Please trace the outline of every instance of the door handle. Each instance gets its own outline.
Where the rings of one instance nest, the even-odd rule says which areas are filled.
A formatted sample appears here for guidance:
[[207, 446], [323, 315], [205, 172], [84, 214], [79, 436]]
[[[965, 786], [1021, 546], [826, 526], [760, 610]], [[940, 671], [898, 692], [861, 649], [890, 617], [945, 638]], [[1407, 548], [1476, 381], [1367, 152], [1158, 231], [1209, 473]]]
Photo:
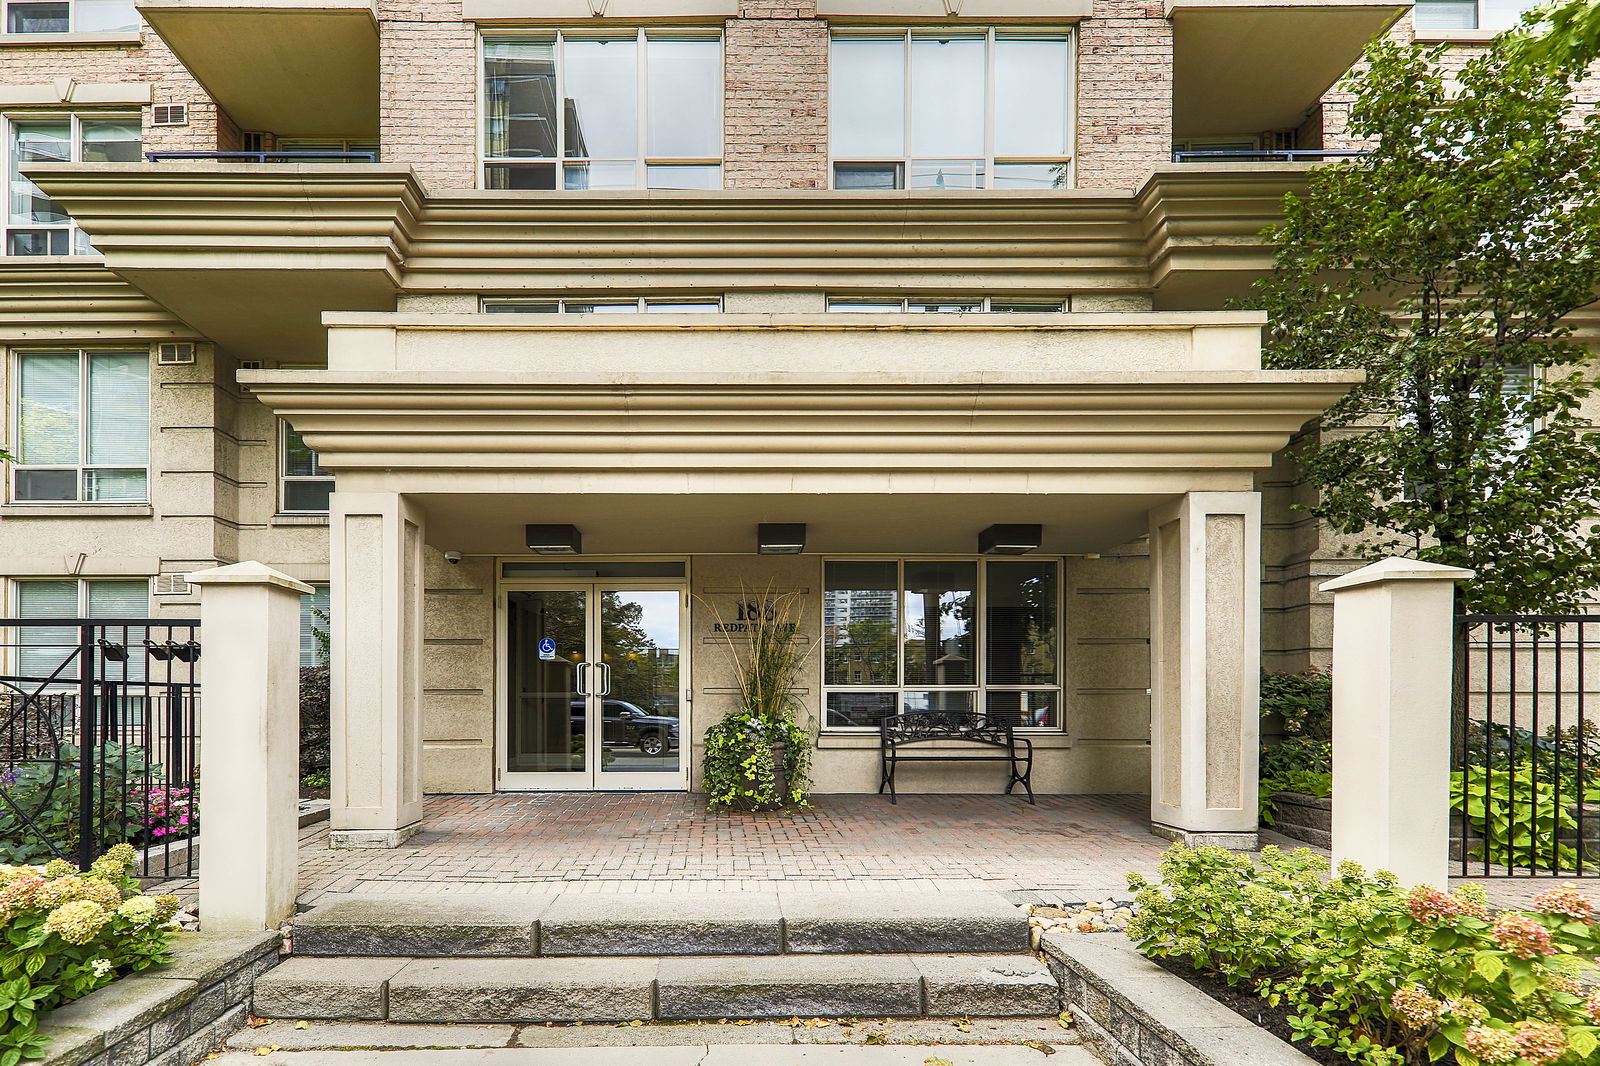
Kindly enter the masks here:
[[595, 695], [605, 696], [610, 694], [612, 667], [608, 664], [603, 662], [596, 664], [601, 671], [601, 681], [602, 689]]
[[575, 680], [575, 694], [587, 696], [592, 694], [588, 687], [588, 670], [591, 664], [587, 662], [576, 663]]

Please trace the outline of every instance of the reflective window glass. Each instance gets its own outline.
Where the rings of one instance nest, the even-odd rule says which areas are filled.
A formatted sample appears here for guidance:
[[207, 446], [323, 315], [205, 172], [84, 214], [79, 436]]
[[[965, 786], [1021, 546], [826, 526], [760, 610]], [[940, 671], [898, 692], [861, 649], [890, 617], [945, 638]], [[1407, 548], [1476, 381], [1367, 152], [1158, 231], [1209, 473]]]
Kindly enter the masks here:
[[652, 157], [720, 157], [722, 132], [722, 85], [720, 40], [714, 39], [649, 38], [646, 43], [648, 79], [648, 115], [647, 154]]
[[977, 568], [974, 562], [938, 562], [906, 561], [903, 600], [904, 620], [903, 652], [905, 664], [904, 677], [907, 684], [957, 685], [974, 683], [977, 653], [974, 644]]
[[634, 156], [638, 137], [637, 120], [636, 39], [566, 39], [562, 43], [565, 144], [563, 154], [568, 158], [627, 159]]
[[1070, 38], [1065, 34], [1058, 36], [1026, 35], [997, 35], [994, 45], [995, 114], [994, 121], [994, 149], [996, 156], [1038, 157], [1065, 156], [1071, 151], [1067, 142], [1067, 94], [1063, 91], [1049, 91], [1046, 87], [1066, 87], [1070, 77]]
[[984, 156], [985, 70], [986, 39], [949, 36], [932, 37], [913, 35], [910, 46], [911, 76], [911, 124], [910, 153], [915, 156]]
[[1021, 685], [1054, 684], [1057, 680], [1056, 668], [1058, 591], [1056, 582], [1057, 566], [1052, 562], [1031, 561], [1019, 562], [986, 562], [986, 638], [987, 683], [992, 684]]
[[897, 598], [898, 582], [897, 563], [891, 562], [840, 562], [827, 564], [823, 605], [823, 648], [825, 684], [857, 684], [869, 686], [898, 683], [897, 654], [899, 615]]
[[12, 499], [20, 502], [67, 501], [102, 502], [144, 501], [148, 496], [149, 422], [149, 350], [111, 352], [53, 351], [19, 351], [14, 357], [19, 460], [13, 465]]
[[833, 39], [830, 55], [830, 135], [833, 155], [840, 157], [873, 156], [899, 157], [904, 155], [905, 127], [905, 39], [899, 33], [891, 37], [846, 36]]

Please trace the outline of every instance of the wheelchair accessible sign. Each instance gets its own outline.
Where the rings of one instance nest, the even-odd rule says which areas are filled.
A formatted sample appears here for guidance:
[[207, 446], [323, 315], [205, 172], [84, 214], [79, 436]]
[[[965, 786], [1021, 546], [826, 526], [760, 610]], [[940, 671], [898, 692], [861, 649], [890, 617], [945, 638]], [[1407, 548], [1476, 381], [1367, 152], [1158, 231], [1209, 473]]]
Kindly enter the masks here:
[[551, 638], [547, 637], [539, 640], [537, 647], [538, 651], [538, 658], [543, 661], [551, 661], [556, 659], [556, 642]]

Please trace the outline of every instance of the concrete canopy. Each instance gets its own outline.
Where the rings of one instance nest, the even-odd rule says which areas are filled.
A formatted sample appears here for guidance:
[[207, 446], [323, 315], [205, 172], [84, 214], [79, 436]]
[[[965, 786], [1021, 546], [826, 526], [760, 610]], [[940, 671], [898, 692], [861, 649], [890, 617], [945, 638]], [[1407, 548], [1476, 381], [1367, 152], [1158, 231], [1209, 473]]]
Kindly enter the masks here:
[[223, 0], [141, 0], [135, 6], [194, 76], [241, 128], [297, 137], [377, 138], [378, 134], [378, 33], [373, 0], [252, 0], [247, 4], [228, 3]]
[[1349, 69], [1352, 57], [1411, 6], [1407, 3], [1370, 3], [1345, 0], [1166, 0], [1166, 11], [1174, 23], [1174, 139], [1211, 136], [1226, 136], [1297, 127], [1325, 91]]

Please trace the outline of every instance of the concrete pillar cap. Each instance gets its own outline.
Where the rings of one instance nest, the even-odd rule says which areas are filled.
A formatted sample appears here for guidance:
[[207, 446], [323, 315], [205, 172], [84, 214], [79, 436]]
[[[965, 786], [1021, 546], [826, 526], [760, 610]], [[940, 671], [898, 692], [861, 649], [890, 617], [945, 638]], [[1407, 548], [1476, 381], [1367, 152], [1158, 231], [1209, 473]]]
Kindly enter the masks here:
[[279, 587], [303, 595], [311, 594], [314, 590], [311, 586], [256, 561], [244, 561], [188, 574], [187, 580], [190, 584], [201, 585], [267, 585]]
[[1389, 557], [1322, 584], [1318, 589], [1323, 592], [1333, 592], [1392, 581], [1462, 581], [1476, 576], [1473, 570], [1399, 557]]

